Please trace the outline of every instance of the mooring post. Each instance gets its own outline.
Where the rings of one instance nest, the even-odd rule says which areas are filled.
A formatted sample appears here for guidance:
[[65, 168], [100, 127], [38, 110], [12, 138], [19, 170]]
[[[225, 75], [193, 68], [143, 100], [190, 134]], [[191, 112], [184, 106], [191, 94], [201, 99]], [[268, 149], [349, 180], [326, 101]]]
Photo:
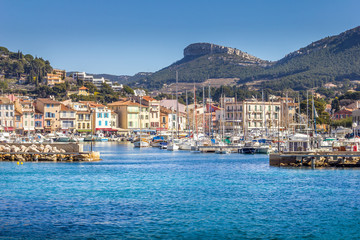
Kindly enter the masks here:
[[312, 169], [315, 169], [315, 157], [312, 157], [311, 160], [311, 165]]

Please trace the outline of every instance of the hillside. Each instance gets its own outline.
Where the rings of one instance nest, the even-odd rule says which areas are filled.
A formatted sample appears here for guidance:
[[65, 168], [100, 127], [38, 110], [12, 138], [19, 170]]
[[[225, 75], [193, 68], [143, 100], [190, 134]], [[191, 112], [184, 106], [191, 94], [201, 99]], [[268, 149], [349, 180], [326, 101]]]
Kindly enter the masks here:
[[[265, 61], [255, 57], [236, 49], [207, 43], [198, 43], [189, 45], [184, 51], [184, 58], [152, 74], [136, 80], [137, 85], [142, 85], [151, 89], [161, 88], [163, 85], [175, 82], [175, 71], [179, 71], [179, 82], [202, 82], [209, 78], [239, 78], [238, 84], [242, 84], [256, 80], [265, 88], [271, 88], [275, 90], [280, 90], [286, 88], [291, 88], [297, 90], [302, 90], [322, 85], [327, 82], [342, 81], [346, 79], [352, 80], [356, 80], [360, 79], [360, 26], [332, 37], [327, 37], [289, 54], [282, 59], [276, 62]], [[130, 77], [129, 81], [134, 83]]]
[[21, 51], [16, 52], [12, 52], [8, 50], [8, 49], [4, 47], [0, 47], [0, 74], [5, 78], [12, 79], [10, 78], [17, 79], [21, 79], [30, 83], [38, 84], [42, 81], [44, 76], [48, 73], [52, 72], [53, 68], [51, 67], [50, 62], [41, 58], [35, 57], [29, 54], [24, 55]]
[[[251, 55], [236, 49], [221, 46], [208, 43], [197, 43], [190, 45], [184, 49], [184, 58], [165, 68], [150, 75], [145, 75], [142, 79], [137, 76], [136, 83], [152, 89], [161, 88], [165, 84], [169, 84], [175, 82], [175, 72], [179, 71], [179, 82], [202, 82], [209, 78], [233, 78], [242, 76], [246, 77], [254, 71], [258, 71], [272, 64], [271, 62], [259, 59]], [[134, 84], [133, 78], [129, 78], [129, 82]]]

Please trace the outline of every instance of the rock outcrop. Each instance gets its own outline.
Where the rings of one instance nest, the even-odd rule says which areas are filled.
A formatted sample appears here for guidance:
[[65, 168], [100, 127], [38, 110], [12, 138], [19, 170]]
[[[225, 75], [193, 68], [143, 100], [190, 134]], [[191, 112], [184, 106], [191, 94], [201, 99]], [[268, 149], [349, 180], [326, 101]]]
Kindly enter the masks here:
[[260, 59], [247, 53], [241, 51], [237, 49], [209, 43], [193, 43], [195, 44], [191, 44], [184, 49], [184, 57], [191, 56], [198, 56], [210, 54], [219, 54], [224, 53], [230, 55], [236, 55], [241, 57], [247, 60], [257, 62], [264, 61]]

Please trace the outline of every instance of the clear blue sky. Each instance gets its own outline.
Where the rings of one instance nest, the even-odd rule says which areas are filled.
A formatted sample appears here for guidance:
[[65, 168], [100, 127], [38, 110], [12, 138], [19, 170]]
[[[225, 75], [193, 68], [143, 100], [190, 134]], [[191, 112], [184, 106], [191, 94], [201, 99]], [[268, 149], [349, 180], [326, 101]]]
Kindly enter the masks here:
[[141, 71], [156, 71], [182, 58], [184, 48], [191, 43], [200, 42], [208, 42], [236, 48], [266, 60], [278, 60], [287, 54], [324, 37], [337, 34], [360, 25], [360, 1], [356, 0], [242, 0], [224, 0], [220, 1], [202, 0], [161, 1], [153, 0], [139, 0], [125, 1], [105, 0], [101, 1], [87, 0], [63, 0], [59, 1], [43, 0], [0, 0], [0, 46], [4, 46], [13, 51], [20, 50], [49, 60], [53, 67], [70, 71], [74, 70], [95, 73], [124, 74], [131, 75]]

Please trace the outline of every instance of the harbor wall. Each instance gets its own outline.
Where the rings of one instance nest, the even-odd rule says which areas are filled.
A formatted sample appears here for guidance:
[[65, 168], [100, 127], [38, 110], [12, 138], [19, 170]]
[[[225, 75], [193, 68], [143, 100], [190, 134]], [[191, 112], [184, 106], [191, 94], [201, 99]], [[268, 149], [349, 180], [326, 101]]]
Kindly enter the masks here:
[[62, 149], [70, 153], [76, 153], [83, 152], [83, 144], [75, 143], [42, 143], [44, 144], [36, 143], [0, 143], [0, 145], [6, 145], [20, 147], [22, 146], [29, 147], [33, 145], [39, 146], [43, 145], [44, 146], [48, 145], [52, 147], [56, 147], [58, 149]]
[[269, 156], [269, 165], [278, 167], [282, 166], [303, 167], [309, 166], [313, 168], [318, 167], [360, 167], [360, 152], [342, 151], [335, 152], [291, 152], [271, 154]]

